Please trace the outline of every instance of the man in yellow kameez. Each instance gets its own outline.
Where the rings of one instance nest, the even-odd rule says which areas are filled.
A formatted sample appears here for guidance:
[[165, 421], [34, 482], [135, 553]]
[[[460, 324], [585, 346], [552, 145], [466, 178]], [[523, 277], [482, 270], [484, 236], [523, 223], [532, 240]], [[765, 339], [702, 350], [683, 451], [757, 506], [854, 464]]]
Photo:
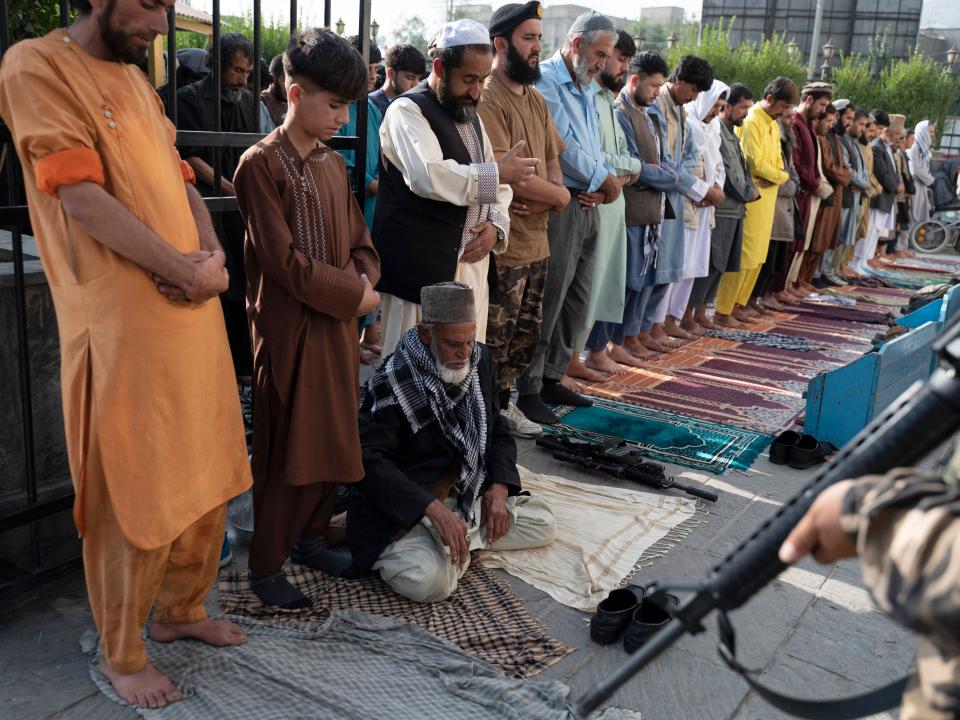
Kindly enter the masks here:
[[772, 230], [778, 187], [790, 178], [784, 168], [780, 144], [780, 134], [777, 120], [783, 113], [791, 111], [797, 97], [797, 86], [786, 77], [778, 77], [770, 83], [764, 91], [762, 100], [754, 106], [737, 132], [752, 178], [760, 193], [760, 198], [745, 207], [742, 254], [739, 271], [726, 273], [721, 280], [716, 300], [716, 322], [734, 325], [729, 319], [736, 306], [744, 307], [748, 304], [762, 265], [766, 261]]
[[251, 485], [242, 424], [218, 295], [228, 285], [224, 257], [203, 204], [173, 146], [175, 130], [163, 114], [159, 98], [136, 65], [155, 36], [166, 31], [171, 0], [73, 0], [80, 13], [72, 27], [17, 44], [5, 55], [0, 72], [0, 113], [11, 130], [23, 168], [31, 220], [56, 309], [61, 347], [61, 376], [67, 447], [76, 494], [74, 518], [81, 536], [88, 593], [102, 648], [101, 668], [123, 700], [144, 707], [159, 707], [181, 697], [171, 681], [149, 663], [140, 631], [155, 606], [150, 638], [164, 643], [189, 636], [219, 646], [245, 642], [243, 631], [232, 623], [207, 619], [203, 600], [216, 575], [228, 500]]

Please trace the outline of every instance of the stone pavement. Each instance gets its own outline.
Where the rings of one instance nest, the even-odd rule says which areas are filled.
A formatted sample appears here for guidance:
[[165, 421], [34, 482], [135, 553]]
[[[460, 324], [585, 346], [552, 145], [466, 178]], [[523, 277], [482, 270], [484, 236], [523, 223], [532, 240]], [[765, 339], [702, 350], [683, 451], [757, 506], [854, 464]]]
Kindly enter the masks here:
[[[838, 697], [863, 692], [904, 674], [912, 665], [914, 653], [910, 635], [873, 610], [854, 560], [823, 568], [808, 559], [788, 571], [732, 617], [738, 630], [738, 650], [746, 666], [765, 669], [764, 679], [778, 690], [804, 697]], [[0, 612], [0, 717], [21, 720], [67, 717], [71, 720], [136, 718], [136, 714], [103, 698], [88, 677], [88, 658], [80, 653], [79, 639], [93, 627], [80, 574], [57, 581]], [[768, 706], [725, 666], [716, 651], [715, 621], [711, 620], [706, 634], [681, 640], [616, 695], [611, 703], [641, 710], [646, 720], [768, 720], [785, 717]], [[720, 501], [710, 506], [706, 522], [693, 527], [688, 537], [636, 575], [638, 583], [658, 579], [694, 582], [807, 481], [815, 471], [798, 471], [771, 465], [764, 454], [748, 473], [731, 472], [721, 478], [675, 467], [669, 470], [708, 484], [720, 494]], [[588, 640], [588, 615], [562, 605], [519, 580], [506, 575], [529, 609], [543, 621], [552, 635], [579, 649], [543, 674], [569, 684], [576, 698], [628, 657], [619, 646], [597, 647]], [[529, 469], [595, 483], [597, 478], [554, 460], [529, 441], [520, 441], [520, 463]], [[215, 592], [208, 601], [215, 608]]]

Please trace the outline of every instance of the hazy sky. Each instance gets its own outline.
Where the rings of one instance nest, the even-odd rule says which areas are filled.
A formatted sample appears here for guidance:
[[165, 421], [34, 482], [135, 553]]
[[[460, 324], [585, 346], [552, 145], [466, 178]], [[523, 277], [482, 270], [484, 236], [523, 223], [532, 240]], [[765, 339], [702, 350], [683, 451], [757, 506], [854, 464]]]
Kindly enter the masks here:
[[[415, 15], [424, 20], [428, 31], [439, 28], [444, 21], [446, 4], [445, 0], [417, 0], [413, 2], [398, 0], [372, 0], [372, 18], [380, 24], [380, 38], [390, 39], [392, 27]], [[635, 0], [628, 5], [621, 0], [574, 0], [573, 4], [583, 5], [618, 16], [630, 15], [639, 16], [640, 7], [672, 5], [684, 8], [687, 13], [700, 14], [701, 0], [675, 0], [671, 1]], [[346, 24], [346, 34], [356, 34], [358, 8], [355, 0], [332, 0], [332, 20], [334, 24], [341, 16]], [[323, 16], [323, 2], [318, 0], [298, 0], [300, 20], [305, 23], [321, 23]], [[289, 0], [262, 0], [262, 9], [265, 19], [272, 15], [285, 21], [289, 14]], [[238, 15], [252, 10], [252, 0], [221, 0], [221, 12], [225, 14]], [[189, 0], [193, 7], [209, 11], [212, 6], [211, 0]], [[506, 3], [502, 0], [487, 1], [495, 8]], [[549, 4], [545, 3], [545, 12], [549, 13]]]

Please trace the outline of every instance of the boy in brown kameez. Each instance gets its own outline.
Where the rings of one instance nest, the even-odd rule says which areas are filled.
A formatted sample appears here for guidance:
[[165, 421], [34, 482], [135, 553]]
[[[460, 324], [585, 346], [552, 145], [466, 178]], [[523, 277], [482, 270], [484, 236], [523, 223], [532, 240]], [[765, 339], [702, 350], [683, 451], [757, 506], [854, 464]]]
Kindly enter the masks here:
[[247, 307], [254, 347], [254, 426], [253, 459], [255, 528], [249, 556], [251, 587], [264, 604], [288, 608], [308, 606], [310, 601], [285, 579], [281, 567], [292, 551], [295, 560], [310, 565], [330, 522], [337, 484], [357, 482], [363, 475], [357, 421], [359, 352], [356, 337], [357, 319], [375, 309], [380, 299], [372, 287], [379, 279], [379, 262], [340, 156], [323, 144], [348, 120], [348, 105], [366, 91], [367, 69], [360, 55], [340, 37], [320, 28], [293, 39], [284, 56], [289, 107], [284, 124], [243, 155], [234, 179], [239, 207], [246, 224]]

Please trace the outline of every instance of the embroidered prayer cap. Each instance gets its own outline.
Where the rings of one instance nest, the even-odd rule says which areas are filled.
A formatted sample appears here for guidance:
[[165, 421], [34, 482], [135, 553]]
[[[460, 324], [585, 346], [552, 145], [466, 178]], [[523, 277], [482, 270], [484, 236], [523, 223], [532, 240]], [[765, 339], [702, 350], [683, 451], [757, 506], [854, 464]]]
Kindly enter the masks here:
[[852, 103], [849, 99], [838, 99], [832, 103], [839, 113], [843, 113], [849, 107], [851, 107]]
[[585, 33], [597, 31], [605, 31], [616, 34], [617, 30], [613, 22], [606, 16], [598, 12], [592, 10], [588, 10], [576, 18], [568, 31], [568, 36], [580, 35]]
[[509, 36], [518, 25], [530, 19], [541, 19], [543, 13], [541, 3], [537, 0], [533, 0], [524, 4], [512, 3], [502, 6], [495, 11], [492, 16], [489, 29], [491, 37]]
[[420, 294], [421, 320], [422, 324], [456, 324], [470, 322], [476, 320], [474, 293], [470, 285], [457, 281], [440, 283], [423, 287]]
[[890, 128], [896, 128], [903, 129], [905, 126], [905, 115], [899, 114], [889, 114], [890, 124]]
[[438, 50], [457, 46], [490, 44], [490, 34], [487, 28], [477, 21], [470, 19], [461, 19], [444, 24], [438, 33], [435, 46]]
[[801, 98], [813, 93], [829, 93], [832, 97], [833, 90], [833, 86], [829, 83], [821, 81], [808, 82], [801, 90]]

